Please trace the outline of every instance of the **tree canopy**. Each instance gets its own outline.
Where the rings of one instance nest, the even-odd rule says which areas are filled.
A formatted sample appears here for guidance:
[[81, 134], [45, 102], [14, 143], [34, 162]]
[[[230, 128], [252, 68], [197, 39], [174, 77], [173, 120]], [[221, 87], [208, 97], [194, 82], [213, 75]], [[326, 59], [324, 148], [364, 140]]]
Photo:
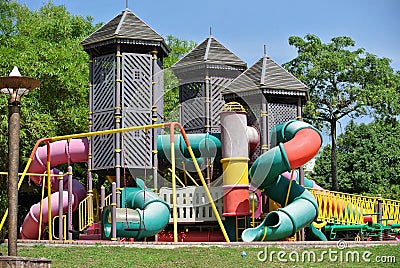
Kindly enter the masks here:
[[[81, 46], [80, 41], [94, 30], [91, 19], [72, 15], [62, 6], [56, 6], [51, 3], [46, 4], [37, 10], [32, 10], [13, 1], [0, 0], [0, 13], [5, 15], [0, 22], [1, 35], [0, 40], [0, 53], [2, 57], [0, 64], [0, 72], [2, 76], [7, 76], [14, 66], [18, 67], [22, 75], [33, 77], [41, 81], [41, 86], [22, 98], [21, 111], [21, 160], [28, 156], [38, 138], [87, 131], [88, 97], [88, 57]], [[0, 124], [0, 146], [7, 149], [7, 105], [6, 96], [1, 96], [4, 104], [0, 106], [2, 116]], [[0, 166], [2, 170], [6, 170], [5, 162], [7, 154], [6, 150], [2, 150], [0, 154]]]
[[[338, 137], [337, 150], [339, 185], [341, 190], [348, 193], [371, 194], [375, 195], [380, 194], [387, 198], [400, 199], [400, 141], [399, 137], [400, 129], [400, 123], [397, 121], [377, 120], [368, 124], [357, 124], [352, 120], [346, 127], [345, 132]], [[330, 168], [330, 146], [326, 146], [322, 151], [315, 166], [313, 178], [323, 187], [328, 188]]]
[[164, 69], [168, 69], [169, 68], [174, 64], [181, 58], [195, 47], [198, 44], [194, 41], [190, 40], [185, 40], [175, 37], [169, 34], [166, 38], [166, 42], [171, 49], [171, 51], [167, 58], [164, 59]]
[[[0, 54], [2, 58], [0, 65], [0, 76], [8, 76], [14, 66], [18, 67], [22, 75], [40, 79], [41, 86], [21, 98], [20, 167], [22, 169], [36, 141], [41, 138], [88, 131], [88, 119], [89, 58], [80, 43], [100, 25], [93, 25], [92, 18], [73, 15], [63, 6], [56, 6], [50, 1], [37, 10], [31, 10], [27, 7], [12, 0], [0, 0]], [[3, 149], [0, 153], [0, 170], [7, 170], [8, 115], [7, 106], [7, 97], [1, 93], [0, 99], [3, 103], [0, 107], [0, 145]], [[164, 66], [168, 68], [187, 52], [196, 44], [192, 41], [181, 40], [172, 36], [167, 36], [166, 40], [172, 51], [169, 57], [165, 59]], [[178, 102], [178, 91], [175, 82], [170, 82], [171, 91], [166, 93], [166, 105], [172, 110]], [[6, 189], [4, 179], [2, 181], [0, 189]]]
[[[79, 43], [97, 28], [92, 23], [92, 18], [72, 15], [64, 6], [57, 6], [49, 2], [37, 10], [32, 10], [14, 1], [0, 0], [0, 11], [2, 15], [0, 23], [0, 52], [3, 58], [0, 64], [0, 74], [6, 77], [14, 66], [18, 66], [22, 75], [33, 77], [41, 80], [41, 86], [22, 98], [21, 125], [21, 158], [28, 156], [34, 144], [39, 138], [87, 131], [89, 73], [88, 62], [88, 56]], [[172, 50], [168, 58], [164, 62], [164, 68], [168, 68], [197, 44], [193, 41], [187, 41], [168, 35], [166, 41]], [[165, 97], [166, 113], [177, 107], [179, 99], [176, 79], [172, 79], [174, 74], [166, 72], [166, 86]], [[2, 116], [0, 124], [0, 145], [7, 149], [7, 109], [5, 96], [1, 96], [5, 104], [0, 109]], [[7, 151], [3, 150], [0, 154], [0, 168], [5, 171]]]
[[[43, 5], [39, 10], [32, 10], [14, 1], [0, 0], [0, 54], [3, 58], [0, 62], [0, 76], [7, 76], [16, 65], [22, 75], [40, 79], [41, 86], [21, 98], [20, 162], [20, 170], [24, 167], [36, 141], [40, 138], [87, 131], [89, 72], [88, 57], [79, 43], [95, 29], [91, 18], [72, 15], [62, 6], [56, 6], [50, 2]], [[8, 158], [8, 115], [7, 98], [6, 94], [0, 94], [0, 100], [3, 104], [0, 108], [0, 146], [4, 149], [0, 151], [0, 170], [6, 171]], [[0, 205], [3, 212], [6, 205], [5, 199], [6, 180], [2, 179], [0, 183], [1, 199]]]
[[332, 189], [338, 190], [336, 150], [336, 128], [339, 120], [346, 116], [355, 118], [361, 115], [368, 115], [392, 119], [400, 113], [400, 100], [399, 73], [395, 73], [391, 67], [389, 58], [380, 58], [360, 48], [355, 49], [355, 42], [349, 37], [334, 37], [327, 43], [323, 43], [317, 36], [309, 34], [304, 37], [293, 36], [289, 38], [289, 44], [296, 47], [298, 56], [283, 66], [309, 87], [310, 99], [304, 112], [304, 117], [318, 127], [327, 129], [331, 139], [331, 165]]

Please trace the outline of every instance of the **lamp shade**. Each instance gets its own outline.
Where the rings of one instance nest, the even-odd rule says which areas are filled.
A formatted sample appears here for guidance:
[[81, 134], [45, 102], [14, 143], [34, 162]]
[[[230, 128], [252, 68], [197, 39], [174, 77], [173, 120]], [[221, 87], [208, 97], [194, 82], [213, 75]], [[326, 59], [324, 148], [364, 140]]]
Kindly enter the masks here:
[[17, 67], [14, 67], [13, 71], [9, 74], [11, 75], [7, 77], [0, 77], [0, 91], [3, 93], [8, 94], [12, 96], [15, 96], [16, 100], [19, 97], [36, 88], [40, 85], [40, 81], [38, 79], [22, 76], [20, 74]]
[[14, 90], [18, 90], [17, 95], [21, 95], [28, 92], [26, 91], [28, 91], [32, 90], [40, 85], [40, 81], [37, 79], [28, 77], [20, 76], [11, 76], [7, 77], [0, 77], [0, 91], [3, 93], [10, 94], [14, 92]]

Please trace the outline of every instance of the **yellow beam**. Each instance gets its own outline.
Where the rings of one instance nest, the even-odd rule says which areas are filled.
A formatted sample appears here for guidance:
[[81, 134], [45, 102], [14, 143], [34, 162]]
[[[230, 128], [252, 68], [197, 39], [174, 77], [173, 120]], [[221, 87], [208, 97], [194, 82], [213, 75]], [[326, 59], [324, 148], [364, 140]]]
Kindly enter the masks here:
[[185, 168], [184, 170], [185, 174], [189, 177], [196, 186], [200, 186], [199, 185], [190, 174]]
[[[48, 156], [47, 167], [47, 189], [48, 207], [48, 229], [49, 239], [51, 242], [52, 238], [52, 223], [51, 225], [52, 220], [52, 216], [51, 197], [51, 166], [50, 159]], [[50, 144], [47, 144], [48, 148], [50, 148]], [[41, 228], [40, 226], [39, 228]]]
[[[175, 177], [181, 185], [182, 187], [186, 187], [184, 183], [182, 181], [178, 176], [175, 176]], [[172, 169], [170, 168], [167, 169], [172, 173]]]
[[[171, 156], [172, 176], [172, 196], [173, 216], [173, 226], [174, 238], [174, 242], [177, 243], [178, 242], [177, 227], [177, 210], [176, 197], [177, 199], [176, 191], [176, 187], [175, 168], [175, 156], [174, 141], [171, 141], [171, 143], [170, 148], [171, 148], [170, 152]], [[173, 131], [170, 135], [174, 135]]]
[[158, 128], [162, 128], [166, 125], [164, 124], [153, 124], [153, 125], [133, 126], [135, 127], [122, 128], [107, 130], [92, 132], [87, 132], [83, 133], [66, 135], [62, 136], [56, 136], [49, 139], [52, 141], [56, 141], [68, 139], [84, 138], [102, 135], [112, 134], [140, 130], [145, 130]]

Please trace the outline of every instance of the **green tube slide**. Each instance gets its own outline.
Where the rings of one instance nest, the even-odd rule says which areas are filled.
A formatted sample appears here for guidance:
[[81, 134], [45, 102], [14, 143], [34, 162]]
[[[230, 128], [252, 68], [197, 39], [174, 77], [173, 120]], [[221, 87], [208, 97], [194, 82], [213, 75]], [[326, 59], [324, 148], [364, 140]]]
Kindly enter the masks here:
[[[187, 136], [198, 164], [201, 168], [204, 167], [204, 158], [209, 157], [214, 158], [214, 162], [218, 165], [220, 164], [221, 154], [222, 154], [221, 145], [222, 147], [220, 134], [201, 133], [203, 134], [187, 134]], [[176, 161], [176, 167], [182, 170], [184, 169], [190, 172], [195, 172], [196, 170], [194, 163], [190, 157], [190, 154], [182, 135], [174, 135], [174, 145]], [[157, 154], [160, 161], [170, 160], [170, 152], [171, 146], [170, 139], [170, 135], [159, 135], [157, 138]]]
[[[160, 198], [157, 194], [145, 188], [142, 180], [136, 179], [138, 187], [128, 187], [123, 189], [121, 194], [122, 200], [121, 204], [122, 208], [117, 208], [116, 225], [117, 237], [133, 238], [137, 240], [155, 235], [165, 228], [169, 221], [170, 215], [170, 208], [168, 204], [162, 200]], [[111, 216], [112, 206], [107, 206], [103, 211], [102, 219], [103, 225], [103, 239], [111, 239], [111, 231], [112, 225]]]
[[[246, 242], [269, 240], [267, 241], [280, 240], [292, 236], [300, 229], [310, 224], [318, 215], [318, 206], [316, 201], [312, 194], [303, 187], [295, 183], [290, 184], [289, 180], [280, 174], [291, 170], [291, 164], [283, 143], [297, 137], [296, 141], [302, 142], [308, 136], [299, 136], [295, 137], [298, 132], [305, 128], [310, 128], [320, 133], [310, 125], [304, 122], [296, 121], [291, 121], [287, 123], [278, 125], [273, 128], [271, 135], [277, 143], [277, 146], [266, 152], [257, 159], [252, 166], [249, 172], [252, 186], [263, 189], [265, 194], [275, 201], [281, 204], [282, 208], [271, 212], [266, 216], [261, 224], [258, 227], [245, 229], [242, 234], [242, 240]], [[326, 240], [324, 235], [314, 230], [312, 230], [317, 239]], [[290, 192], [286, 203], [286, 198], [289, 187], [290, 186]], [[296, 152], [301, 154], [303, 150]], [[304, 148], [305, 152], [309, 148]], [[314, 141], [320, 143], [322, 141]]]
[[[221, 156], [221, 148], [222, 144], [221, 141], [220, 134], [201, 133], [203, 134], [187, 134], [188, 139], [192, 148], [194, 154], [196, 158], [213, 157]], [[159, 135], [157, 138], [157, 146], [158, 156], [162, 158], [168, 157], [170, 154], [170, 150], [171, 146], [170, 141], [170, 135]], [[174, 135], [174, 141], [175, 155], [180, 155], [185, 158], [190, 158], [190, 154], [187, 147], [183, 137], [177, 134], [178, 135]]]
[[[246, 242], [265, 240], [280, 240], [293, 235], [300, 229], [311, 223], [318, 216], [318, 206], [316, 201], [312, 194], [301, 186], [296, 183], [291, 183], [290, 192], [288, 199], [288, 205], [275, 211], [270, 212], [264, 219], [262, 223], [258, 227], [246, 229], [242, 234], [242, 240]], [[284, 206], [286, 199], [286, 195], [289, 185], [289, 179], [279, 175], [275, 182], [264, 188], [265, 194], [275, 201]]]

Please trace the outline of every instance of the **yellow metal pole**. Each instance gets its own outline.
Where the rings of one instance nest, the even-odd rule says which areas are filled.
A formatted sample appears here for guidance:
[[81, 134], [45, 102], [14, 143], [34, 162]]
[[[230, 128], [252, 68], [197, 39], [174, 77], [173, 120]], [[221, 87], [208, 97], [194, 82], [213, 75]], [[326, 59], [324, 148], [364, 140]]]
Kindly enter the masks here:
[[39, 220], [39, 225], [38, 229], [39, 227], [38, 234], [38, 240], [41, 240], [41, 233], [43, 218], [43, 203], [44, 193], [45, 183], [43, 178], [42, 184], [41, 199], [40, 203]]
[[188, 150], [193, 161], [196, 169], [201, 181], [214, 213], [219, 224], [222, 232], [226, 241], [226, 242], [230, 242], [229, 238], [227, 234], [224, 226], [220, 217], [217, 209], [210, 193], [207, 185], [205, 181], [201, 171], [195, 157], [192, 149], [190, 145], [186, 147], [188, 147]]
[[170, 127], [170, 153], [171, 157], [172, 181], [172, 191], [173, 221], [174, 243], [178, 243], [177, 224], [177, 212], [176, 197], [177, 199], [176, 191], [175, 164], [175, 158], [174, 137], [174, 125], [173, 123]]
[[[180, 176], [175, 176], [176, 180], [178, 180], [178, 181], [181, 185], [183, 187], [187, 187], [185, 185], [179, 177]], [[172, 169], [170, 168], [167, 169], [172, 173]]]
[[50, 172], [51, 172], [50, 153], [50, 143], [47, 142], [47, 181], [48, 189], [47, 187], [48, 209], [48, 228], [49, 240], [52, 240], [52, 223], [51, 225], [52, 220], [52, 216], [51, 209], [52, 209], [51, 204], [51, 176]]
[[294, 169], [292, 169], [290, 178], [290, 182], [289, 183], [286, 197], [285, 204], [284, 206], [288, 205], [287, 204], [290, 193], [292, 182], [293, 181]]
[[185, 174], [189, 177], [196, 186], [200, 186], [199, 185], [190, 174], [187, 170], [184, 170]]
[[[187, 181], [187, 177], [186, 172], [183, 173], [184, 177], [184, 180], [186, 185], [188, 185]], [[186, 171], [185, 162], [184, 161], [180, 162], [182, 163], [183, 170]]]
[[[252, 198], [252, 227], [255, 227], [255, 199], [257, 195], [256, 195], [255, 191], [253, 191]], [[261, 203], [261, 199], [259, 202]]]

